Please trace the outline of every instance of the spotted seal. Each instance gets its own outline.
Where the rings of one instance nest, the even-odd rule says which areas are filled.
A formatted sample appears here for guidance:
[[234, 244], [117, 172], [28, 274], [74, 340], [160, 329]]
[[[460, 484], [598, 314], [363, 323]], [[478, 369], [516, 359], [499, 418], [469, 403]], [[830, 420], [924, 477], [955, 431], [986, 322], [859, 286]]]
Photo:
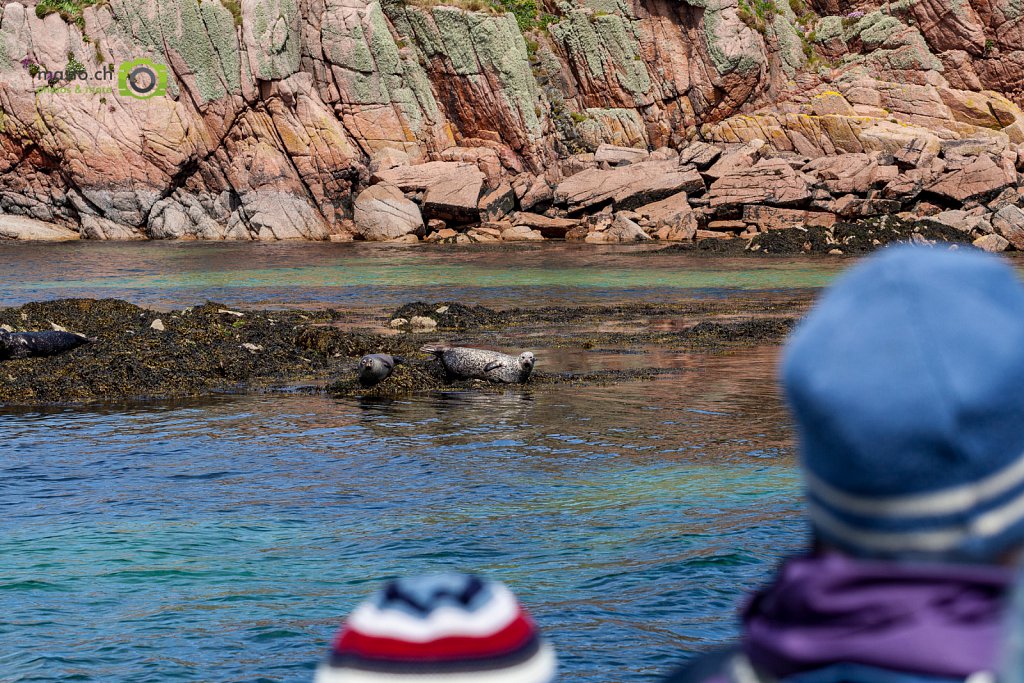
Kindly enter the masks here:
[[89, 338], [83, 335], [65, 331], [9, 332], [0, 331], [0, 360], [18, 359], [29, 357], [42, 357], [56, 355], [70, 350], [90, 342]]
[[421, 348], [422, 352], [434, 355], [439, 359], [449, 375], [459, 379], [479, 379], [497, 383], [505, 383], [509, 384], [524, 383], [529, 379], [536, 361], [533, 352], [524, 352], [517, 357], [489, 350], [461, 347], [452, 347], [445, 345], [426, 345]]
[[359, 383], [365, 388], [372, 387], [388, 378], [392, 373], [396, 365], [404, 363], [405, 359], [401, 357], [388, 354], [370, 354], [361, 358], [358, 367], [358, 375]]

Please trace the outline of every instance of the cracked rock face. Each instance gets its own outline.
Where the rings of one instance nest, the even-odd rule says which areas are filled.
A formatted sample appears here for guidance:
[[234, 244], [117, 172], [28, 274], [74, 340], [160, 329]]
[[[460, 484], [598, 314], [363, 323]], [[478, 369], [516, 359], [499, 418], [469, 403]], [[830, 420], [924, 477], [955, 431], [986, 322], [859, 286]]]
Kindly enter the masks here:
[[[83, 10], [81, 22], [36, 14], [34, 5], [0, 0], [0, 213], [51, 223], [90, 239], [344, 240], [379, 233], [351, 227], [360, 195], [379, 180], [401, 189], [408, 224], [415, 223], [406, 201], [428, 218], [467, 227], [519, 211], [633, 209], [680, 193], [699, 198], [709, 183], [711, 207], [829, 205], [813, 192], [855, 193], [886, 189], [884, 197], [843, 200], [842, 210], [862, 216], [919, 193], [955, 203], [985, 199], [1016, 182], [1017, 149], [1024, 141], [1024, 18], [1017, 0], [919, 0], [903, 4], [867, 0], [857, 17], [832, 0], [777, 0], [775, 15], [756, 18], [736, 0], [572, 0], [533, 18], [440, 5], [359, 0], [111, 1]], [[167, 70], [166, 94], [143, 100], [118, 93], [117, 67], [143, 56]], [[792, 154], [808, 160], [854, 153], [857, 170], [819, 166], [766, 169], [758, 160], [776, 154]], [[514, 192], [499, 213], [478, 202], [505, 182]], [[681, 222], [661, 226], [677, 237], [695, 232], [694, 213], [678, 208]], [[111, 92], [75, 93], [78, 86], [110, 87]], [[106, 79], [67, 79], [77, 69]]]

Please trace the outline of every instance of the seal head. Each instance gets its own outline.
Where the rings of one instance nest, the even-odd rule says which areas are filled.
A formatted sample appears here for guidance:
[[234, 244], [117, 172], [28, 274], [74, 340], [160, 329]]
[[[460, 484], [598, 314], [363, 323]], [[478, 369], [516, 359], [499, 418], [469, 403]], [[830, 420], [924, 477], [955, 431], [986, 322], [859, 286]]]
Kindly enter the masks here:
[[370, 354], [361, 358], [358, 367], [358, 378], [361, 385], [365, 388], [372, 387], [390, 377], [396, 365], [404, 362], [403, 357], [386, 354]]

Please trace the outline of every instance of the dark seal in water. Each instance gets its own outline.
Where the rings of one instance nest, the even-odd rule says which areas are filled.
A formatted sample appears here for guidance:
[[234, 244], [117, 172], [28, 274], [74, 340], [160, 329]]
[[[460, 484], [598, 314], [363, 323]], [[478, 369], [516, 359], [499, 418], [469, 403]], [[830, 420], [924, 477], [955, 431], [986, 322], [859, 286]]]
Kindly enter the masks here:
[[62, 331], [42, 331], [40, 332], [0, 332], [0, 360], [16, 359], [30, 357], [41, 357], [57, 355], [88, 343], [89, 339], [83, 335]]
[[426, 353], [432, 354], [440, 360], [446, 372], [453, 377], [460, 379], [478, 379], [498, 383], [525, 383], [531, 375], [535, 362], [534, 353], [525, 352], [516, 357], [494, 351], [462, 347], [452, 347], [445, 345], [426, 345], [420, 349]]
[[366, 388], [372, 387], [390, 377], [396, 365], [404, 363], [405, 359], [400, 356], [395, 356], [388, 354], [370, 354], [362, 357], [358, 367], [358, 378], [361, 385]]

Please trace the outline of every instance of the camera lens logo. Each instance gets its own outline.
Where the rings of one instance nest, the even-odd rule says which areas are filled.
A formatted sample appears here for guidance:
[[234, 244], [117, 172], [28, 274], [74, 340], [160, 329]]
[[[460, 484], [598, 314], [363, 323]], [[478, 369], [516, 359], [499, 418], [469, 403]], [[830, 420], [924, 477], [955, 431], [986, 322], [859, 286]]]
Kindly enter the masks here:
[[119, 68], [118, 78], [119, 94], [145, 100], [157, 96], [162, 96], [166, 93], [167, 75], [167, 67], [144, 58], [140, 58], [130, 62], [122, 63]]

